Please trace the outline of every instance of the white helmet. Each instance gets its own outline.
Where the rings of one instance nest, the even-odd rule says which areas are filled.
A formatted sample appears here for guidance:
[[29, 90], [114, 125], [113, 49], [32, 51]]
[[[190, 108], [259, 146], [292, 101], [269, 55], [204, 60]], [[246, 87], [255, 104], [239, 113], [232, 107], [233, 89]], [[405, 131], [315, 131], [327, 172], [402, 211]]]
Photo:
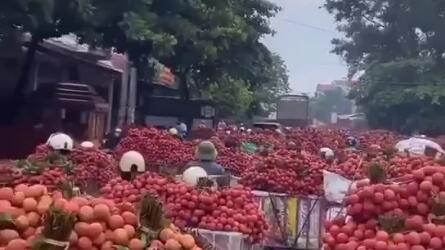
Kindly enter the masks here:
[[124, 153], [121, 158], [119, 164], [119, 165], [121, 172], [131, 172], [133, 167], [134, 166], [135, 166], [137, 171], [140, 172], [144, 172], [145, 170], [145, 161], [143, 157], [139, 152], [135, 151], [129, 151], [125, 153]]
[[95, 147], [94, 143], [90, 141], [85, 141], [80, 144], [81, 147], [86, 149], [93, 148]]
[[197, 183], [200, 178], [205, 178], [208, 176], [206, 171], [201, 167], [197, 166], [193, 166], [185, 170], [182, 176], [182, 179], [187, 185], [192, 186], [196, 186]]
[[334, 153], [333, 150], [327, 147], [323, 147], [320, 149], [320, 153], [325, 155], [323, 156], [328, 159], [332, 158], [334, 157]]
[[69, 136], [63, 133], [55, 133], [51, 135], [48, 140], [47, 143], [53, 150], [64, 150], [71, 151], [73, 148], [74, 143], [73, 139]]
[[170, 134], [173, 135], [178, 135], [178, 130], [175, 128], [170, 128], [169, 131]]

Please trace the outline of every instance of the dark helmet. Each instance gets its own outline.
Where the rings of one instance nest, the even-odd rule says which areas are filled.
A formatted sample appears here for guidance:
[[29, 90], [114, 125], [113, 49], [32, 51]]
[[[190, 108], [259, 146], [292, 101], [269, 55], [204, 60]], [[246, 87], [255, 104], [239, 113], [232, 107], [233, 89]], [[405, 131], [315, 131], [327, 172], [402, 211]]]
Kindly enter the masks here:
[[355, 137], [349, 136], [346, 140], [346, 142], [347, 146], [352, 147], [356, 147], [358, 143], [357, 139]]

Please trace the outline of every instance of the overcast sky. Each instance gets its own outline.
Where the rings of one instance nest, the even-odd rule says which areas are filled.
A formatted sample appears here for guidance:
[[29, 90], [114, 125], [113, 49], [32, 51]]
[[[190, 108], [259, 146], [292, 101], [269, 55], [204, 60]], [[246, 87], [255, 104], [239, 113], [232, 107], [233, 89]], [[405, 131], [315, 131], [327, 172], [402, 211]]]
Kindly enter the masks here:
[[336, 55], [330, 53], [332, 46], [330, 42], [332, 38], [341, 36], [336, 30], [333, 18], [325, 9], [319, 9], [324, 0], [271, 0], [283, 8], [277, 17], [272, 20], [272, 26], [277, 33], [272, 37], [267, 37], [264, 41], [271, 50], [278, 53], [285, 61], [289, 71], [291, 87], [294, 92], [314, 93], [317, 83], [328, 83], [334, 80], [341, 79], [346, 76], [346, 67], [340, 58]]

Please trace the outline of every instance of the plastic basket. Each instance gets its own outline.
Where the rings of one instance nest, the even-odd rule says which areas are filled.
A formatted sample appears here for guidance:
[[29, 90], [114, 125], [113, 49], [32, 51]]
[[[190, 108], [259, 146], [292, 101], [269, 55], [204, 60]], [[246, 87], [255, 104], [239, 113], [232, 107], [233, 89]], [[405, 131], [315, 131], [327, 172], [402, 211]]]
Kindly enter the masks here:
[[323, 197], [311, 196], [313, 197], [302, 197], [292, 196], [285, 194], [264, 192], [260, 191], [253, 191], [260, 208], [264, 213], [270, 228], [263, 243], [264, 246], [276, 248], [319, 249], [321, 244], [322, 227], [324, 215], [324, 211], [325, 201]]
[[251, 245], [247, 240], [247, 236], [237, 232], [231, 232], [213, 231], [202, 229], [194, 229], [199, 235], [206, 239], [209, 243], [213, 245], [215, 250], [252, 250], [261, 249], [261, 246]]
[[[213, 180], [215, 188], [229, 186], [233, 186], [237, 184], [240, 178], [231, 176], [228, 179], [227, 176], [215, 175], [209, 175], [208, 178], [212, 180]], [[182, 181], [182, 175], [176, 175], [175, 179], [180, 181], [181, 179]]]

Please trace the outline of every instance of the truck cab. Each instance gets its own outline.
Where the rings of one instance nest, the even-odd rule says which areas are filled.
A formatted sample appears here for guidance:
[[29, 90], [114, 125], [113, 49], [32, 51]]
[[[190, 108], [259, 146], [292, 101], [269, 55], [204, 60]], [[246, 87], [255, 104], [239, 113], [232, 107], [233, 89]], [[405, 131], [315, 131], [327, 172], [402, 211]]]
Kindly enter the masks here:
[[295, 94], [293, 95], [284, 95], [278, 98], [277, 103], [276, 121], [284, 126], [295, 127], [305, 127], [309, 125], [309, 96], [302, 94]]

